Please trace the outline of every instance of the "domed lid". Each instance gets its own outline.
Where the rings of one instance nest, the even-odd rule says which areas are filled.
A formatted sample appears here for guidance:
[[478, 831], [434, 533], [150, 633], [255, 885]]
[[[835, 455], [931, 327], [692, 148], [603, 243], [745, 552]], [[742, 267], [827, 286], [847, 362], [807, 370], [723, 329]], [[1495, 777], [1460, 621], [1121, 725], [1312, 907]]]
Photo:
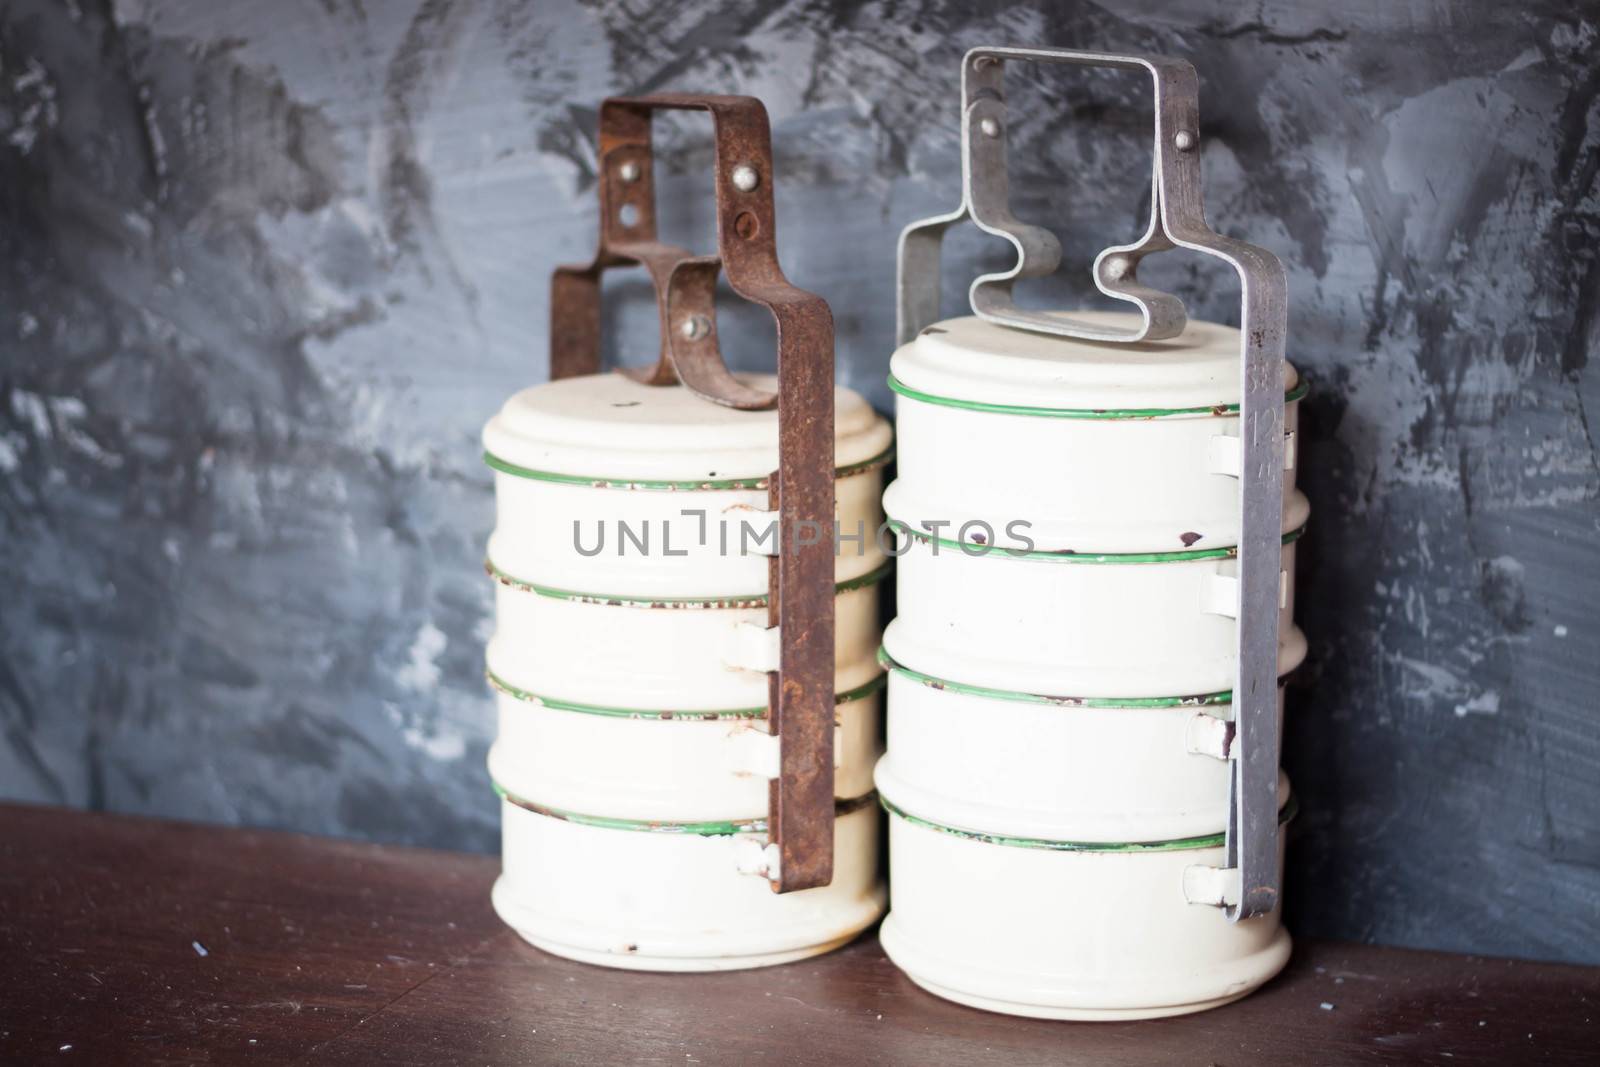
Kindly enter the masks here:
[[[701, 399], [682, 386], [649, 386], [616, 372], [563, 379], [525, 389], [512, 396], [482, 432], [490, 466], [515, 473], [561, 481], [671, 483], [667, 488], [730, 487], [764, 480], [778, 466], [778, 411], [740, 411]], [[892, 428], [857, 392], [835, 386], [835, 466], [842, 468], [864, 464], [884, 456], [892, 442]], [[773, 391], [778, 387], [774, 376], [741, 374], [736, 377], [758, 389]]]
[[[1240, 403], [1240, 331], [1232, 327], [1191, 319], [1179, 338], [1133, 344], [1093, 342], [1004, 327], [970, 316], [940, 321], [900, 348], [891, 359], [891, 386], [900, 394], [933, 402], [1077, 411], [1089, 416], [1211, 414], [1213, 409]], [[1087, 311], [1070, 313], [1072, 319], [1128, 329], [1138, 327], [1139, 317], [1134, 313]], [[1299, 380], [1295, 368], [1284, 362], [1285, 391], [1293, 391]]]

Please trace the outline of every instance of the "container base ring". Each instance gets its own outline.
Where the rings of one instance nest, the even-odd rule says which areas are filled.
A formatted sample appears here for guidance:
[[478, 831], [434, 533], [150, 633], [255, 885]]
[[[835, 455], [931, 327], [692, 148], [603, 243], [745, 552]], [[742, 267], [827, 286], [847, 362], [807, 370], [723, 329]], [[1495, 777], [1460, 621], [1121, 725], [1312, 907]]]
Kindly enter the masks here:
[[752, 969], [784, 964], [818, 956], [842, 947], [859, 935], [859, 931], [845, 935], [833, 941], [801, 948], [742, 957], [665, 957], [590, 950], [533, 936], [523, 930], [516, 930], [531, 946], [552, 955], [588, 965], [627, 970], [667, 973], [706, 973]]
[[[1074, 1006], [1064, 994], [1053, 1003], [1017, 1000], [949, 986], [917, 971], [951, 971], [951, 966], [918, 967], [932, 961], [900, 935], [892, 910], [880, 927], [880, 942], [887, 956], [913, 983], [931, 994], [969, 1007], [1009, 1015], [1063, 1021], [1111, 1022], [1161, 1018], [1200, 1012], [1229, 1004], [1255, 991], [1281, 971], [1290, 957], [1291, 940], [1287, 931], [1280, 928], [1266, 947], [1245, 960], [1231, 961], [1230, 971], [1247, 970], [1254, 973], [1238, 979], [1220, 992], [1197, 999], [1124, 1007]], [[1104, 987], [1097, 988], [1094, 999], [1105, 999]], [[957, 972], [972, 977], [967, 968]]]
[[[768, 951], [748, 951], [749, 945], [729, 945], [729, 955], [652, 954], [644, 944], [630, 951], [626, 942], [619, 938], [615, 949], [600, 948], [549, 937], [550, 930], [563, 928], [562, 924], [537, 922], [538, 917], [509, 899], [503, 876], [496, 879], [490, 898], [497, 915], [529, 944], [549, 954], [589, 965], [628, 970], [682, 973], [732, 971], [779, 965], [821, 955], [841, 947], [855, 939], [882, 916], [887, 897], [881, 882], [843, 930], [814, 943], [778, 948]], [[716, 946], [708, 943], [708, 952], [716, 952]]]
[[921, 989], [938, 997], [973, 1008], [996, 1013], [1057, 1021], [1106, 1022], [1148, 1020], [1195, 1013], [1230, 1004], [1248, 995], [1253, 990], [1246, 990], [1215, 999], [1188, 1004], [1157, 1008], [1127, 1009], [1078, 1009], [1066, 1007], [1054, 1008], [1037, 1005], [1024, 1005], [1009, 1001], [997, 1000], [948, 988], [908, 974], [908, 978]]

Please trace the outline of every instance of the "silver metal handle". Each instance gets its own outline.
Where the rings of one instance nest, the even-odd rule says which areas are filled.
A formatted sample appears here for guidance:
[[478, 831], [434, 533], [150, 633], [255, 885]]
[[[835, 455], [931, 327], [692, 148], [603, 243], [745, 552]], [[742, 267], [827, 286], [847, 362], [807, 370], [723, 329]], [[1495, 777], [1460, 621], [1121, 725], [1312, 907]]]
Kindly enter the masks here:
[[[982, 230], [1008, 240], [1018, 252], [1017, 264], [1007, 271], [981, 276], [972, 283], [969, 296], [974, 314], [1002, 326], [1099, 342], [1130, 343], [1178, 336], [1188, 320], [1178, 297], [1139, 284], [1136, 266], [1146, 254], [1182, 247], [1221, 259], [1235, 269], [1241, 284], [1241, 529], [1239, 551], [1238, 671], [1233, 692], [1238, 735], [1226, 841], [1227, 866], [1238, 871], [1242, 889], [1226, 913], [1235, 920], [1271, 912], [1279, 900], [1277, 783], [1279, 744], [1276, 705], [1283, 473], [1284, 393], [1282, 375], [1287, 323], [1287, 278], [1280, 260], [1266, 249], [1214, 233], [1204, 218], [1199, 154], [1198, 77], [1190, 62], [1158, 56], [1120, 55], [1047, 48], [979, 47], [967, 52], [962, 65], [962, 202], [955, 211], [914, 222], [902, 232], [899, 247], [897, 330], [899, 343], [907, 343], [939, 317], [939, 261], [944, 230], [968, 217]], [[1135, 330], [1118, 329], [1016, 308], [1011, 295], [1015, 279], [1049, 274], [1059, 267], [1062, 246], [1052, 232], [1017, 220], [1010, 210], [1005, 155], [1004, 61], [1010, 59], [1145, 71], [1153, 79], [1155, 142], [1150, 220], [1144, 235], [1134, 243], [1106, 248], [1094, 259], [1093, 278], [1101, 292], [1139, 308], [1143, 324]]]

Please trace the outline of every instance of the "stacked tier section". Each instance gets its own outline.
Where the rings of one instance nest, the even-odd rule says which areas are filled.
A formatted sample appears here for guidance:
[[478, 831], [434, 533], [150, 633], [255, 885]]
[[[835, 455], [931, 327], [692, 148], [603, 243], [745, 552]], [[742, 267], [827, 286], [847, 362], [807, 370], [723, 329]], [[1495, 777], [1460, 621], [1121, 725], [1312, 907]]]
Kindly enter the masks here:
[[[487, 460], [496, 472], [497, 521], [485, 565], [496, 584], [496, 628], [487, 653], [487, 674], [499, 702], [499, 730], [488, 768], [503, 805], [503, 872], [492, 893], [498, 914], [532, 943], [557, 955], [610, 966], [662, 970], [720, 970], [777, 963], [827, 951], [875, 921], [884, 907], [871, 770], [882, 750], [879, 596], [890, 563], [871, 534], [881, 520], [882, 473], [892, 447], [890, 426], [849, 389], [836, 390], [836, 511], [842, 530], [868, 530], [836, 558], [835, 877], [827, 887], [775, 894], [766, 818], [779, 749], [768, 723], [768, 672], [775, 669], [782, 635], [768, 625], [769, 565], [778, 547], [766, 482], [777, 461], [777, 413], [738, 411], [708, 403], [680, 387], [653, 387], [612, 374], [565, 379], [516, 394], [483, 431]], [[772, 377], [744, 376], [748, 383], [770, 391]]]
[[[1021, 1015], [1077, 1019], [1152, 1017], [1199, 1010], [1243, 996], [1282, 968], [1290, 948], [1277, 914], [1235, 923], [1225, 916], [1224, 835], [1228, 824], [1233, 732], [1230, 691], [1237, 667], [1239, 499], [1239, 332], [1195, 321], [1173, 341], [1111, 345], [1022, 332], [967, 317], [932, 325], [893, 356], [890, 383], [897, 394], [898, 478], [884, 496], [888, 522], [898, 532], [898, 616], [887, 629], [880, 660], [889, 671], [887, 751], [875, 779], [888, 815], [893, 898], [881, 939], [892, 960], [928, 990], [968, 1004]], [[1281, 678], [1306, 655], [1305, 637], [1292, 625], [1294, 553], [1310, 509], [1294, 485], [1295, 417], [1303, 386], [1284, 364], [1286, 450], [1278, 665]], [[1137, 327], [1135, 316], [1083, 313], [1076, 320]], [[1280, 820], [1293, 814], [1287, 783], [1280, 779]]]

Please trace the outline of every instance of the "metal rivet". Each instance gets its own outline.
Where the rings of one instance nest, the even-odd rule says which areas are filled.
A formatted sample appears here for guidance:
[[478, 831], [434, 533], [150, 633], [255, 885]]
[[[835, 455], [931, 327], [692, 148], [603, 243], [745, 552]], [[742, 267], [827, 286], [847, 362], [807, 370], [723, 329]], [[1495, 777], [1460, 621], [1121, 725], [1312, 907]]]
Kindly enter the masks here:
[[999, 122], [992, 118], [985, 118], [980, 121], [979, 127], [982, 133], [986, 136], [991, 138], [998, 137], [1000, 130]]
[[1102, 274], [1108, 281], [1117, 281], [1126, 277], [1132, 272], [1134, 264], [1130, 258], [1124, 255], [1118, 255], [1108, 258], [1103, 265]]
[[747, 164], [740, 164], [733, 169], [731, 177], [734, 187], [743, 192], [750, 192], [756, 189], [760, 181], [759, 175], [755, 168]]
[[1196, 140], [1195, 136], [1191, 131], [1185, 130], [1179, 130], [1174, 135], [1173, 142], [1176, 148], [1180, 151], [1186, 152], [1192, 150], [1196, 144]]
[[628, 183], [632, 183], [638, 180], [641, 174], [640, 168], [637, 162], [632, 160], [622, 163], [619, 169], [619, 176], [621, 180]]
[[683, 321], [680, 331], [684, 338], [693, 341], [704, 337], [710, 332], [710, 323], [704, 316], [694, 315]]

